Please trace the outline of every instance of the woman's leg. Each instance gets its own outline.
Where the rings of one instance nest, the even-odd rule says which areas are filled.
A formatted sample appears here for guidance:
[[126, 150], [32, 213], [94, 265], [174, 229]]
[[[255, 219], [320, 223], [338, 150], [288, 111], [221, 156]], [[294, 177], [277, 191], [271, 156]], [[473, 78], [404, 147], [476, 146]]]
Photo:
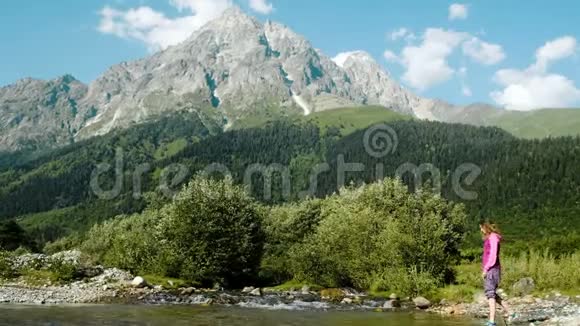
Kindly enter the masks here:
[[496, 304], [496, 299], [494, 298], [490, 298], [488, 299], [489, 307], [489, 321], [491, 322], [495, 322]]
[[495, 324], [496, 308], [496, 299], [500, 300], [497, 294], [498, 285], [499, 285], [500, 274], [499, 268], [495, 267], [486, 272], [484, 280], [484, 288], [485, 294], [488, 300], [489, 310], [489, 320], [490, 324]]

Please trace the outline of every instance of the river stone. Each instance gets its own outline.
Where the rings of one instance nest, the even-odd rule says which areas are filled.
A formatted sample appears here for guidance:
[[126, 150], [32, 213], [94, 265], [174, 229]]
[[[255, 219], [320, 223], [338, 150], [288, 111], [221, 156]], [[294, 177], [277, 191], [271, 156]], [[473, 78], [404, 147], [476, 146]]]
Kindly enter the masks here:
[[417, 308], [422, 309], [427, 309], [429, 308], [431, 304], [430, 301], [423, 297], [417, 297], [413, 299], [413, 302]]
[[395, 293], [391, 293], [389, 297], [389, 299], [394, 300], [399, 300], [399, 296]]
[[242, 289], [242, 293], [250, 293], [255, 290], [255, 288], [251, 286], [247, 287], [245, 287]]
[[193, 287], [187, 287], [189, 288], [185, 288], [181, 290], [181, 295], [190, 295], [194, 293], [195, 292], [195, 288]]
[[347, 298], [342, 298], [344, 299], [340, 302], [343, 304], [351, 304], [353, 303], [353, 299], [351, 298], [345, 297]]
[[530, 294], [535, 288], [535, 284], [533, 279], [528, 277], [527, 278], [523, 278], [516, 282], [512, 287], [512, 289], [513, 295], [520, 296], [524, 296]]
[[382, 307], [385, 309], [389, 309], [400, 308], [401, 306], [400, 302], [397, 300], [392, 299], [385, 302]]
[[309, 303], [319, 301], [320, 299], [321, 298], [317, 296], [312, 294], [309, 294], [300, 296], [301, 301]]
[[303, 287], [302, 285], [301, 292], [303, 294], [309, 294], [310, 292], [310, 287], [308, 285], [304, 285]]
[[250, 293], [250, 295], [255, 296], [262, 296], [262, 292], [260, 288], [257, 288], [253, 290]]
[[138, 276], [136, 277], [135, 277], [131, 283], [132, 286], [136, 288], [142, 288], [147, 287], [147, 283], [143, 277]]

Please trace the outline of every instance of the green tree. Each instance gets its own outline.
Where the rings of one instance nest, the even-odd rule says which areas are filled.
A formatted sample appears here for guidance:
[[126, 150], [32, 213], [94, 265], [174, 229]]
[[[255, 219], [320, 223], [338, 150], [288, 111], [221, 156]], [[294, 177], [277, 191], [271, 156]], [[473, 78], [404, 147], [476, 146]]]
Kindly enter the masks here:
[[8, 220], [10, 221], [0, 222], [0, 249], [11, 251], [16, 249], [22, 246], [25, 247], [30, 247], [31, 243], [25, 230], [17, 223], [13, 220]]
[[238, 286], [256, 277], [262, 255], [264, 238], [261, 226], [262, 222], [262, 209], [241, 187], [233, 185], [230, 179], [219, 181], [195, 177], [176, 197], [173, 203], [169, 205], [166, 217], [161, 220], [160, 230], [165, 256], [163, 253], [168, 276], [176, 276], [188, 280], [210, 284], [216, 282], [231, 287]]

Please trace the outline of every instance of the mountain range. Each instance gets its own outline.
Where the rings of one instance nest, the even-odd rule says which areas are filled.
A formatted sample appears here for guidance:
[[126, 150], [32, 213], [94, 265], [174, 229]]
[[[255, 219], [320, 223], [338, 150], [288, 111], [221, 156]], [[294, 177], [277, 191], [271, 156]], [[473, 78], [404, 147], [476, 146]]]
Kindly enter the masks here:
[[[168, 114], [185, 111], [194, 112], [206, 123], [217, 124], [226, 129], [242, 125], [245, 119], [260, 119], [267, 116], [289, 116], [306, 115], [340, 107], [378, 106], [420, 119], [481, 125], [499, 125], [520, 136], [531, 137], [576, 133], [580, 115], [570, 109], [557, 115], [559, 120], [547, 127], [529, 114], [511, 112], [484, 104], [476, 104], [464, 107], [457, 106], [438, 100], [423, 98], [404, 88], [366, 52], [354, 51], [334, 60], [312, 46], [310, 42], [284, 25], [273, 22], [262, 23], [235, 7], [225, 11], [221, 16], [197, 30], [184, 42], [139, 60], [121, 63], [111, 67], [88, 86], [68, 75], [49, 81], [25, 79], [0, 89], [0, 151], [37, 150], [57, 147], [155, 119]], [[533, 124], [530, 130], [518, 121], [527, 121]], [[562, 132], [561, 123], [573, 126]]]

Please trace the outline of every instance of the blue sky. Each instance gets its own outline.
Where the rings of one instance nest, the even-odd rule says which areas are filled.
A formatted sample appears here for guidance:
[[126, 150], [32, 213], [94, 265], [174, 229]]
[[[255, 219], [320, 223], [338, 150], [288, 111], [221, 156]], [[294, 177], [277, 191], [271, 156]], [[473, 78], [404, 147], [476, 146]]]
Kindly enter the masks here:
[[[576, 1], [483, 1], [457, 2], [452, 15], [449, 10], [454, 1], [296, 0], [234, 0], [241, 7], [262, 20], [270, 19], [284, 23], [310, 40], [313, 45], [332, 57], [342, 52], [360, 50], [368, 51], [402, 84], [423, 96], [443, 99], [455, 103], [486, 102], [518, 109], [531, 109], [541, 106], [580, 106], [580, 63], [579, 54], [580, 25], [577, 21], [580, 3]], [[0, 8], [3, 17], [0, 21], [0, 52], [0, 86], [24, 77], [48, 79], [69, 73], [86, 83], [92, 81], [110, 65], [145, 56], [160, 45], [142, 37], [124, 34], [113, 26], [127, 28], [124, 16], [131, 8], [148, 7], [149, 11], [167, 21], [186, 16], [192, 16], [192, 29], [205, 18], [195, 10], [204, 10], [206, 16], [217, 10], [216, 2], [226, 3], [231, 0], [72, 0], [38, 1], [2, 1]], [[103, 10], [106, 6], [116, 15], [110, 29], [103, 28]], [[390, 51], [387, 59], [384, 51]]]

